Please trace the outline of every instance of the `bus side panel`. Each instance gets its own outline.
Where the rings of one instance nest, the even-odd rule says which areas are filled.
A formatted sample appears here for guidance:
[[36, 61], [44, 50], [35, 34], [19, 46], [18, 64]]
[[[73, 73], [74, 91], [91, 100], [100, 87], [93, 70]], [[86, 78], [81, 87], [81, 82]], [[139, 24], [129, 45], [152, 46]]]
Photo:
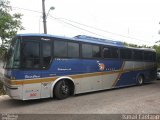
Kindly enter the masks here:
[[132, 71], [130, 72], [126, 72], [122, 74], [121, 75], [115, 86], [117, 87], [121, 87], [125, 86], [134, 85], [136, 84], [136, 77], [139, 72], [140, 71]]
[[91, 77], [79, 78], [75, 80], [75, 86], [76, 84], [75, 88], [76, 92], [75, 90], [76, 95], [78, 93], [83, 93], [93, 91], [101, 90], [102, 88], [101, 89], [102, 84], [101, 80], [101, 76], [95, 76]]
[[41, 97], [41, 83], [36, 83], [32, 84], [27, 84], [23, 85], [23, 100], [36, 99], [42, 98]]
[[[84, 69], [82, 64], [82, 60], [78, 59], [55, 59], [52, 63], [50, 68], [51, 69], [47, 70], [49, 74], [48, 73], [48, 77], [50, 77], [50, 74], [53, 74], [55, 76], [65, 76], [69, 75], [80, 74], [84, 72]], [[47, 74], [45, 75], [46, 77], [47, 75]]]
[[[153, 80], [154, 80], [155, 76], [155, 72], [156, 73], [154, 69], [154, 63], [148, 62], [142, 62], [132, 61], [130, 62], [125, 62], [125, 64], [123, 70], [124, 71], [120, 76], [119, 80], [117, 81], [116, 86], [119, 87], [130, 85], [133, 85], [137, 83], [136, 78], [137, 80], [138, 75], [141, 74], [144, 76], [144, 82], [149, 82]], [[133, 64], [133, 68], [132, 66]]]
[[[119, 73], [114, 71], [119, 70], [120, 70], [123, 65], [123, 62], [119, 60], [83, 60], [83, 67], [82, 65], [84, 71], [83, 72], [82, 78], [80, 77], [77, 79], [75, 79], [76, 90], [75, 94], [80, 93], [94, 91], [106, 89], [109, 89], [113, 87], [113, 85], [117, 79], [119, 74]], [[104, 66], [104, 70], [100, 70], [100, 64], [103, 64]]]
[[[136, 79], [135, 81], [136, 77], [136, 74], [134, 70], [135, 66], [136, 64], [138, 64], [132, 61], [124, 61], [124, 63], [122, 64], [124, 64], [121, 70], [122, 70], [122, 71], [119, 76], [119, 78], [115, 84], [116, 87], [120, 87], [130, 85], [132, 85], [136, 83]], [[139, 64], [143, 65], [142, 64], [142, 61], [141, 63], [137, 63]]]
[[119, 74], [120, 73], [114, 73], [112, 74], [102, 75], [102, 88], [105, 89], [109, 89], [113, 87], [114, 87], [114, 85], [118, 78]]

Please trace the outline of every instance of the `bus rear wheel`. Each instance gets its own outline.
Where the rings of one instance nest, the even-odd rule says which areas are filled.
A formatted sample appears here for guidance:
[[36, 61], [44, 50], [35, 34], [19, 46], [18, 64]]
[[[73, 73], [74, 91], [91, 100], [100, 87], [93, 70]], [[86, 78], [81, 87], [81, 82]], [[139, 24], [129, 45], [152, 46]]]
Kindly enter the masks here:
[[144, 77], [141, 75], [140, 74], [137, 78], [137, 85], [142, 85], [144, 82]]
[[55, 97], [60, 100], [63, 99], [67, 98], [68, 96], [69, 98], [70, 92], [71, 92], [70, 87], [68, 82], [64, 80], [62, 80], [58, 82], [55, 87], [54, 92]]

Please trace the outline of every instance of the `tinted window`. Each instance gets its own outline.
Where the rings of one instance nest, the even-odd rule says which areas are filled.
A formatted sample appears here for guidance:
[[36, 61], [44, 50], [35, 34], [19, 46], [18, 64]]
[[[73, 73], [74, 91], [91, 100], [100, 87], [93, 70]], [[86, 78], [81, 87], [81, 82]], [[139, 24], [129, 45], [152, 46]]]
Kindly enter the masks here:
[[40, 68], [40, 55], [39, 42], [24, 42], [22, 45], [22, 67], [25, 68]]
[[144, 51], [144, 60], [147, 61], [155, 61], [156, 59], [156, 53], [154, 52], [150, 52]]
[[54, 44], [54, 56], [57, 57], [67, 57], [67, 42], [61, 41], [55, 41]]
[[86, 44], [82, 44], [82, 57], [87, 58], [100, 58], [100, 47], [95, 45]]
[[112, 58], [118, 58], [119, 57], [118, 52], [118, 48], [112, 48]]
[[143, 59], [143, 51], [138, 50], [134, 50], [134, 59], [137, 60], [142, 61]]
[[118, 58], [118, 48], [110, 47], [104, 47], [103, 52], [103, 57], [106, 58]]
[[144, 52], [144, 59], [145, 61], [149, 61], [150, 60], [150, 56], [148, 52]]
[[92, 56], [92, 45], [86, 44], [82, 44], [82, 57], [87, 58], [91, 58]]
[[95, 58], [99, 58], [100, 56], [100, 47], [98, 46], [93, 45], [92, 47], [93, 57]]
[[68, 42], [68, 57], [72, 57], [75, 58], [79, 57], [79, 44], [78, 43], [74, 43]]
[[153, 61], [156, 61], [156, 53], [154, 52], [152, 52], [153, 54], [152, 53], [153, 57]]
[[132, 51], [129, 49], [120, 49], [120, 55], [122, 59], [132, 59]]
[[41, 67], [45, 68], [48, 67], [49, 63], [50, 65], [51, 59], [51, 43], [49, 42], [44, 42], [42, 45], [42, 54], [43, 66]]
[[112, 53], [110, 48], [104, 48], [103, 50], [103, 54], [104, 58], [112, 58]]

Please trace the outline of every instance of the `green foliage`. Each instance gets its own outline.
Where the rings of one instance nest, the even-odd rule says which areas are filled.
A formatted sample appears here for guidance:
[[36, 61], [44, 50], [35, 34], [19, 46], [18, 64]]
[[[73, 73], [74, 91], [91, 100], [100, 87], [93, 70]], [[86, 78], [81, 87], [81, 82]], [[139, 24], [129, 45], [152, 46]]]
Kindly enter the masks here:
[[4, 95], [5, 93], [5, 91], [4, 91], [2, 82], [0, 82], [0, 95]]
[[124, 42], [124, 45], [128, 47], [134, 47], [139, 48], [139, 46], [135, 44], [132, 44]]
[[24, 29], [21, 22], [21, 18], [22, 14], [17, 13], [13, 14], [10, 13], [12, 9], [10, 5], [9, 6], [9, 1], [5, 0], [0, 0], [0, 37], [1, 43], [2, 43], [0, 47], [2, 47], [3, 50], [3, 47], [8, 47], [9, 43], [10, 43], [10, 39], [16, 34], [18, 30], [20, 30]]
[[156, 50], [157, 62], [159, 68], [160, 66], [160, 45], [155, 45], [152, 47]]
[[148, 46], [144, 45], [139, 46], [135, 44], [128, 43], [124, 42], [124, 45], [129, 47], [142, 48], [152, 48], [152, 46]]
[[7, 50], [8, 49], [3, 46], [1, 46], [0, 49], [0, 62], [2, 60], [3, 62], [5, 55], [5, 54]]

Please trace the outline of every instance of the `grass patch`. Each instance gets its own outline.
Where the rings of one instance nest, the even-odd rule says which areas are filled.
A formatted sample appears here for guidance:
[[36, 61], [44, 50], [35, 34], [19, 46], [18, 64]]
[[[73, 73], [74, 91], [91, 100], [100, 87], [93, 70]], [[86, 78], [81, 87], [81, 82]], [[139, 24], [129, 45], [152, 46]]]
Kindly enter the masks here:
[[4, 91], [2, 82], [0, 82], [0, 95], [5, 95], [5, 91]]

